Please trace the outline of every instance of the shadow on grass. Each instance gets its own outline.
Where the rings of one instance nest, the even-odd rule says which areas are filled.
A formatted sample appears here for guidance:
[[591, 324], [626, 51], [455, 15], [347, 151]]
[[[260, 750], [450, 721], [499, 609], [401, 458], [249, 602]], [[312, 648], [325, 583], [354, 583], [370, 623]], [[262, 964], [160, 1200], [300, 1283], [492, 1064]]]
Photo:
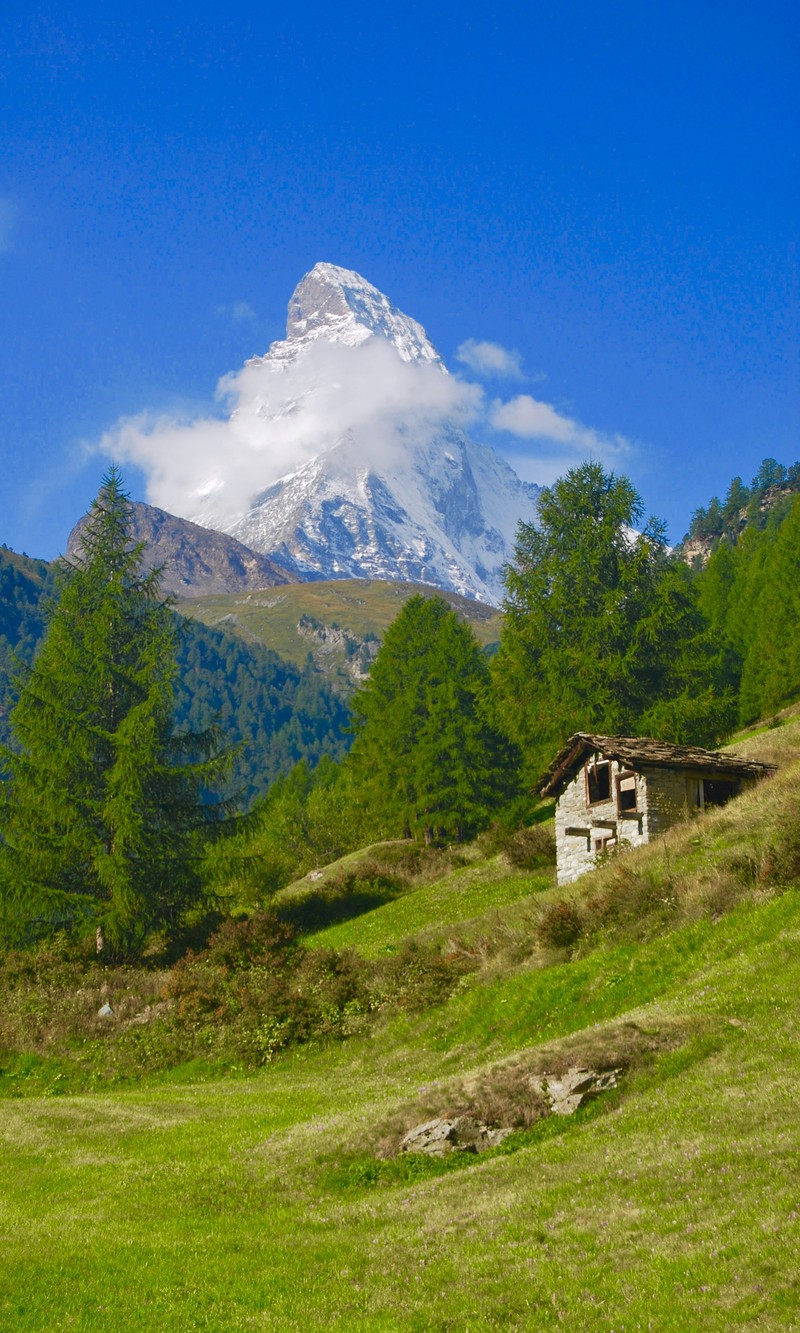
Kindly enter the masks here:
[[281, 919], [291, 925], [300, 934], [309, 934], [363, 915], [399, 897], [408, 888], [393, 877], [378, 874], [367, 877], [351, 876], [311, 891], [296, 899], [282, 902], [277, 910]]

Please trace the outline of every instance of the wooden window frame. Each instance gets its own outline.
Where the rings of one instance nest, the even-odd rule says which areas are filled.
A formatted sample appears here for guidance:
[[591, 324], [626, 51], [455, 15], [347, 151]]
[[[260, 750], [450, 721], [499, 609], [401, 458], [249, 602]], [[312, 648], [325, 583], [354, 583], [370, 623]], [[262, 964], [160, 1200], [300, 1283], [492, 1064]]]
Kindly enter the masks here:
[[[634, 770], [621, 770], [616, 776], [616, 801], [617, 811], [619, 816], [639, 814], [638, 798], [639, 798], [638, 784], [636, 781], [637, 775]], [[621, 781], [627, 779], [634, 778], [634, 806], [623, 808], [621, 801]]]
[[[584, 770], [585, 780], [585, 797], [587, 809], [591, 807], [606, 804], [613, 800], [612, 765], [612, 760], [602, 760], [598, 763], [587, 763]], [[597, 770], [604, 766], [608, 768], [609, 772], [609, 794], [594, 801], [590, 799], [589, 771], [591, 767]]]

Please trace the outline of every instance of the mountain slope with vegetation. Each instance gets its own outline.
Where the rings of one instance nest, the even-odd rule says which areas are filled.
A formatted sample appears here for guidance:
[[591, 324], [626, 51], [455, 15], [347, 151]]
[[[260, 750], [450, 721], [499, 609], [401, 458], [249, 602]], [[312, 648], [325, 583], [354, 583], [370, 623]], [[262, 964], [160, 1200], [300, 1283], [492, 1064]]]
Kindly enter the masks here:
[[695, 568], [703, 568], [722, 540], [735, 545], [748, 529], [762, 529], [769, 524], [780, 523], [790, 507], [792, 500], [800, 491], [800, 462], [788, 467], [771, 457], [763, 460], [749, 488], [739, 476], [734, 477], [722, 502], [715, 495], [706, 507], [701, 506], [693, 513], [689, 530], [678, 549], [686, 561]]
[[[555, 884], [550, 807], [533, 803], [523, 778], [562, 727], [590, 724], [728, 729], [745, 667], [734, 612], [747, 607], [747, 634], [777, 633], [768, 570], [793, 607], [795, 512], [734, 545], [750, 600], [734, 597], [712, 561], [699, 577], [671, 557], [655, 524], [633, 542], [627, 529], [641, 504], [630, 484], [589, 463], [541, 494], [541, 530], [522, 530], [509, 583], [512, 617], [491, 668], [470, 630], [441, 599], [410, 596], [385, 636], [374, 670], [354, 697], [355, 745], [346, 760], [297, 764], [251, 813], [182, 864], [194, 892], [168, 912], [173, 885], [149, 819], [138, 820], [138, 783], [165, 820], [159, 749], [170, 746], [162, 687], [175, 665], [143, 625], [166, 630], [153, 583], [124, 545], [124, 532], [72, 585], [87, 615], [55, 619], [19, 714], [24, 726], [0, 805], [0, 902], [14, 928], [0, 952], [0, 1116], [4, 1262], [0, 1274], [0, 1324], [19, 1329], [268, 1329], [661, 1328], [793, 1327], [799, 1295], [794, 1263], [800, 1230], [793, 1166], [800, 1146], [795, 1090], [800, 1059], [800, 720], [791, 712], [749, 731], [736, 748], [777, 765], [776, 774], [721, 808], [691, 814], [650, 845], [621, 851], [566, 888]], [[63, 863], [53, 886], [39, 874], [37, 837], [24, 878], [26, 778], [47, 777], [58, 746], [87, 786], [89, 801], [69, 803], [73, 784], [43, 794], [48, 856]], [[69, 712], [51, 747], [35, 728], [36, 709], [53, 689], [65, 704], [84, 633], [117, 640], [106, 679], [86, 665], [87, 711]], [[111, 956], [95, 933], [115, 906], [131, 915], [125, 875], [132, 875], [151, 919]], [[48, 915], [43, 895], [87, 888], [74, 838], [91, 840], [92, 899], [80, 920]], [[196, 624], [200, 675], [209, 633], [236, 652], [250, 647]], [[425, 1135], [440, 1134], [441, 1156], [418, 1151]], [[105, 716], [128, 692], [136, 696], [121, 720]], [[210, 678], [236, 679], [233, 663], [217, 661]], [[792, 662], [795, 619], [781, 651]], [[84, 762], [93, 745], [107, 767]]]
[[411, 596], [440, 597], [471, 627], [482, 646], [496, 645], [500, 636], [501, 614], [494, 608], [465, 597], [420, 584], [362, 579], [346, 579], [298, 584], [246, 594], [195, 598], [179, 603], [181, 614], [240, 636], [250, 642], [259, 642], [301, 667], [311, 655], [317, 667], [341, 693], [348, 694], [365, 679], [386, 631]]
[[[793, 1260], [800, 1230], [791, 1164], [800, 1149], [794, 1090], [800, 1054], [798, 939], [800, 728], [795, 721], [746, 742], [751, 757], [781, 758], [779, 776], [721, 809], [691, 819], [657, 844], [612, 861], [566, 891], [554, 888], [545, 868], [529, 873], [529, 894], [504, 901], [501, 885], [519, 875], [503, 849], [476, 846], [466, 866], [402, 862], [402, 846], [364, 853], [359, 877], [393, 872], [402, 883], [392, 902], [352, 918], [349, 943], [376, 961], [323, 948], [342, 927], [316, 925], [290, 967], [308, 1001], [287, 1042], [269, 1015], [265, 941], [243, 926], [171, 973], [158, 964], [118, 974], [56, 955], [4, 963], [2, 1088], [5, 1094], [0, 1185], [7, 1204], [0, 1312], [24, 1333], [51, 1327], [53, 1307], [89, 1331], [106, 1327], [109, 1292], [115, 1291], [114, 1327], [137, 1331], [145, 1317], [163, 1327], [428, 1329], [557, 1327], [568, 1321], [584, 1329], [792, 1327], [798, 1296]], [[405, 1130], [432, 1115], [479, 1113], [515, 1129], [499, 1148], [436, 1159], [395, 1153]], [[578, 1066], [621, 1070], [617, 1086], [571, 1116], [542, 1118], [526, 1090], [536, 1072]], [[487, 879], [486, 902], [464, 894], [465, 914], [441, 927], [441, 893], [467, 871]], [[409, 938], [400, 919], [376, 956], [368, 941], [371, 918], [425, 900]], [[31, 1210], [48, 1245], [31, 1244]], [[367, 976], [373, 1002], [360, 1002], [357, 981]], [[113, 1013], [96, 1017], [104, 998]]]
[[7, 719], [12, 697], [9, 680], [20, 664], [31, 662], [35, 649], [43, 634], [45, 622], [44, 607], [47, 595], [52, 586], [52, 570], [47, 563], [14, 552], [5, 546], [0, 546], [0, 742], [8, 740]]
[[723, 535], [696, 579], [701, 608], [716, 640], [726, 657], [728, 679], [737, 692], [739, 723], [747, 724], [781, 709], [800, 695], [800, 601], [798, 597], [798, 570], [800, 566], [800, 495], [789, 492], [756, 523], [746, 526], [736, 539]]
[[[265, 792], [270, 783], [302, 760], [315, 765], [323, 754], [339, 758], [347, 748], [348, 711], [312, 662], [287, 660], [257, 642], [246, 642], [221, 626], [215, 629], [179, 616], [176, 721], [180, 728], [201, 731], [218, 722], [227, 745], [239, 748], [229, 788], [240, 792], [246, 802]], [[0, 548], [0, 744], [10, 743], [8, 715], [19, 690], [15, 682], [21, 668], [29, 666], [46, 629], [46, 603], [54, 588], [54, 566]]]

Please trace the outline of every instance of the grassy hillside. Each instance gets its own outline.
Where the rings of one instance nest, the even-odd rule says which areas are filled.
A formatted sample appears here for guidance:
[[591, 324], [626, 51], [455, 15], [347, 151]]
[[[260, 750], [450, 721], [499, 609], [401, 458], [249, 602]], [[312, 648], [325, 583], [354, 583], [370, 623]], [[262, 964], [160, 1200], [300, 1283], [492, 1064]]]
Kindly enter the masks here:
[[482, 645], [499, 642], [501, 618], [495, 608], [426, 586], [382, 580], [342, 580], [305, 583], [257, 592], [191, 599], [178, 604], [182, 614], [264, 644], [285, 658], [302, 666], [311, 652], [317, 664], [341, 688], [348, 691], [366, 675], [381, 638], [406, 601], [415, 594], [427, 596], [441, 595], [470, 624]]
[[[421, 944], [440, 935], [443, 959], [462, 959], [461, 979], [436, 1002], [350, 1013], [350, 1037], [290, 1047], [261, 1070], [214, 1066], [222, 1014], [186, 1015], [183, 1042], [194, 1063], [137, 1076], [112, 1062], [132, 1032], [155, 1054], [159, 1022], [129, 1026], [147, 978], [87, 971], [83, 995], [53, 972], [8, 995], [3, 1015], [2, 1091], [0, 1326], [22, 1330], [307, 1330], [644, 1329], [675, 1331], [797, 1327], [800, 1224], [796, 1174], [800, 1137], [795, 1092], [800, 1060], [800, 725], [791, 722], [748, 739], [749, 751], [781, 762], [776, 779], [559, 891], [545, 870], [522, 874], [489, 846], [471, 848], [464, 863], [419, 863], [382, 906], [316, 930], [306, 943], [348, 945], [359, 958], [426, 957]], [[531, 1072], [577, 1064], [622, 1067], [619, 1086], [573, 1116], [534, 1120], [486, 1155], [435, 1160], [391, 1155], [402, 1130], [432, 1115], [477, 1104], [508, 1114]], [[396, 846], [374, 849], [286, 892], [284, 902], [330, 892], [345, 872], [363, 883], [402, 857]], [[68, 1007], [92, 1016], [82, 1035], [63, 1036]], [[106, 1026], [94, 1016], [104, 994], [116, 1012]], [[12, 1049], [12, 1026], [37, 1035]], [[75, 1086], [76, 1067], [88, 1090], [56, 1095]]]

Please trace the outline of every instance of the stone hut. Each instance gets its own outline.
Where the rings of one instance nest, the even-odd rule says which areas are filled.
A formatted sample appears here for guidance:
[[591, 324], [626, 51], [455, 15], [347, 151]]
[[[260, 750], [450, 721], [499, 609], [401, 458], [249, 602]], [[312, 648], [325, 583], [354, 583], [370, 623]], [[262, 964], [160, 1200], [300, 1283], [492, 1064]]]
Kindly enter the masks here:
[[637, 846], [646, 843], [692, 812], [724, 804], [743, 789], [775, 771], [772, 766], [697, 747], [673, 745], [650, 738], [631, 738], [575, 733], [560, 752], [539, 785], [542, 796], [557, 796], [556, 827], [558, 884], [568, 884], [594, 867], [598, 855], [624, 845]]

